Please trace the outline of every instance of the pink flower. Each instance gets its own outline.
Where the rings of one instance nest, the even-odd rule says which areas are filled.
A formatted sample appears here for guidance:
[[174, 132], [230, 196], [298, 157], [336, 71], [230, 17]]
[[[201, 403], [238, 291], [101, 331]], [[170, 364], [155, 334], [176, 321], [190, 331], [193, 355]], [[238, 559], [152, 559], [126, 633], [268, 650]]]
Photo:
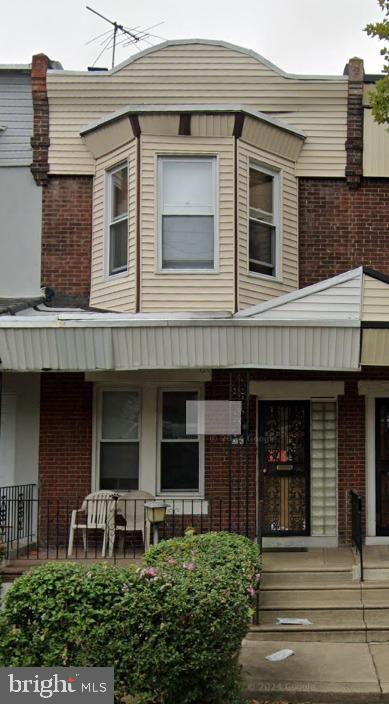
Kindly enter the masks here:
[[170, 565], [174, 565], [176, 564], [176, 560], [173, 558], [167, 558], [166, 560], [166, 564]]
[[261, 574], [259, 573], [258, 572], [255, 576], [255, 580], [257, 583], [260, 582], [261, 578]]
[[254, 588], [251, 586], [249, 586], [246, 591], [253, 599], [256, 595], [256, 592]]
[[158, 569], [154, 567], [149, 567], [144, 570], [144, 575], [148, 577], [152, 577], [152, 578], [156, 577], [158, 573]]
[[183, 564], [183, 568], [189, 571], [194, 571], [195, 569], [195, 564], [192, 562], [188, 562], [190, 563], [185, 563]]

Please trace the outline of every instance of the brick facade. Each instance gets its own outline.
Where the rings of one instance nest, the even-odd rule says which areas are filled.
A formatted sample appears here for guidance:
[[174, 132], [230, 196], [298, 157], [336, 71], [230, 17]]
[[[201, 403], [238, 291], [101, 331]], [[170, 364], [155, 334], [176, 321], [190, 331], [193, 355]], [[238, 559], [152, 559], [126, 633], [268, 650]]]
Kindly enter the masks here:
[[43, 190], [42, 257], [42, 285], [53, 289], [55, 293], [55, 302], [59, 304], [73, 304], [87, 306], [89, 301], [91, 270], [92, 203], [92, 176], [50, 176]]
[[41, 401], [39, 458], [40, 466], [39, 481], [41, 498], [71, 503], [81, 499], [91, 491], [92, 424], [92, 400], [93, 384], [84, 381], [84, 375], [76, 373], [43, 373], [41, 377]]
[[356, 191], [349, 188], [345, 179], [323, 178], [299, 178], [299, 287], [306, 286], [362, 265], [369, 266], [389, 275], [389, 179], [379, 178], [364, 178]]
[[[57, 499], [64, 508], [62, 527], [69, 518], [69, 509], [81, 505], [81, 499], [91, 491], [92, 443], [92, 384], [84, 381], [84, 374], [47, 374], [42, 374], [41, 393], [40, 453], [40, 488], [44, 511], [42, 525], [46, 522], [45, 500], [49, 499], [53, 509]], [[197, 517], [193, 523], [204, 528], [231, 530], [246, 533], [247, 523], [249, 536], [255, 537], [256, 513], [256, 478], [257, 456], [256, 429], [256, 399], [251, 397], [248, 452], [244, 446], [232, 446], [228, 436], [207, 436], [205, 444], [205, 497], [210, 501], [209, 516]], [[349, 492], [353, 487], [365, 500], [365, 398], [358, 395], [358, 380], [362, 378], [389, 379], [389, 370], [376, 369], [360, 374], [329, 374], [251, 370], [252, 378], [267, 380], [345, 380], [345, 395], [338, 398], [338, 525], [340, 544], [349, 543], [351, 530]], [[221, 400], [228, 399], [230, 394], [228, 371], [215, 370], [211, 382], [206, 383], [205, 393], [206, 399]], [[179, 533], [184, 524], [178, 516], [175, 531]], [[231, 489], [231, 522], [229, 518], [230, 485]], [[185, 525], [193, 522], [189, 516], [185, 516]], [[246, 499], [248, 495], [248, 514]], [[51, 536], [55, 529], [52, 525]]]

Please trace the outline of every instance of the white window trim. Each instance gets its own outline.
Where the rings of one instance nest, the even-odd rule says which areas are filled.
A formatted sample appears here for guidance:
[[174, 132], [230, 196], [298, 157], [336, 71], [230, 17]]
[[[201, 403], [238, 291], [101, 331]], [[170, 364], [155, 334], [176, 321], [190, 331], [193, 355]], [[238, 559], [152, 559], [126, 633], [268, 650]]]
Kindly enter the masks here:
[[[178, 275], [187, 274], [213, 275], [219, 273], [219, 163], [219, 154], [170, 153], [156, 153], [156, 172], [157, 176], [156, 185], [157, 240], [156, 274]], [[214, 264], [213, 268], [164, 268], [162, 265], [162, 221], [163, 209], [162, 194], [163, 164], [164, 160], [182, 160], [201, 161], [207, 160], [212, 163], [213, 202], [214, 204]]]
[[199, 453], [199, 488], [195, 491], [186, 490], [180, 491], [174, 491], [170, 490], [166, 491], [161, 491], [161, 451], [162, 429], [162, 397], [164, 392], [196, 392], [198, 395], [198, 400], [203, 400], [204, 395], [202, 387], [198, 385], [188, 386], [167, 385], [158, 388], [157, 402], [157, 475], [156, 496], [174, 499], [182, 499], [195, 497], [200, 498], [204, 498], [204, 435], [198, 435]]
[[[92, 474], [91, 491], [98, 491], [100, 487], [100, 445], [102, 437], [102, 424], [103, 394], [106, 392], [119, 392], [123, 393], [130, 392], [137, 392], [139, 397], [138, 435], [139, 455], [138, 487], [142, 487], [142, 454], [141, 450], [142, 440], [142, 390], [140, 386], [118, 385], [113, 386], [111, 385], [96, 385], [94, 393], [93, 406], [94, 406], [93, 441], [92, 464]], [[128, 490], [120, 490], [116, 493], [127, 493]], [[127, 442], [124, 438], [123, 442]]]
[[[282, 281], [282, 251], [283, 243], [282, 220], [282, 196], [283, 190], [282, 171], [275, 168], [248, 156], [247, 161], [247, 257], [246, 266], [248, 274], [251, 277], [268, 281], [278, 282]], [[275, 234], [275, 249], [274, 274], [264, 274], [251, 271], [250, 268], [249, 248], [250, 242], [250, 169], [255, 169], [273, 177], [273, 207]]]
[[126, 268], [117, 272], [110, 272], [110, 227], [112, 223], [111, 215], [112, 199], [112, 175], [123, 168], [127, 168], [128, 194], [129, 192], [129, 165], [127, 161], [122, 161], [114, 166], [106, 169], [104, 182], [105, 200], [104, 238], [104, 276], [106, 280], [112, 280], [127, 277], [129, 272], [129, 203], [126, 213], [115, 221], [120, 222], [127, 220], [127, 263]]
[[[91, 491], [98, 490], [100, 478], [100, 461], [99, 444], [101, 431], [100, 426], [102, 419], [102, 391], [123, 391], [134, 390], [139, 392], [140, 398], [139, 435], [140, 439], [139, 466], [139, 484], [140, 490], [148, 491], [155, 496], [160, 496], [167, 500], [172, 499], [178, 499], [182, 500], [195, 498], [204, 500], [205, 443], [204, 436], [200, 436], [199, 492], [158, 493], [160, 472], [160, 461], [158, 435], [159, 401], [159, 391], [170, 391], [177, 390], [198, 392], [200, 401], [204, 399], [204, 382], [192, 381], [179, 381], [164, 379], [162, 372], [160, 380], [143, 381], [138, 384], [125, 381], [114, 383], [108, 383], [103, 381], [94, 383], [93, 399], [92, 446], [91, 469]], [[204, 516], [206, 509], [203, 505]]]

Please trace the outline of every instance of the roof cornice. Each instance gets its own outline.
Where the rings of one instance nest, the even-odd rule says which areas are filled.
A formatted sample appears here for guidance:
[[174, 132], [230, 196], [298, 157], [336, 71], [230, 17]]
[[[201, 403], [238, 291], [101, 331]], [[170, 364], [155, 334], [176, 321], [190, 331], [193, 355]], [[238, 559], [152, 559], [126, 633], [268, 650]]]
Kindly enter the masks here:
[[154, 114], [172, 114], [195, 113], [207, 114], [224, 113], [235, 114], [240, 113], [266, 123], [287, 132], [300, 139], [304, 140], [307, 137], [303, 131], [291, 125], [287, 122], [271, 117], [264, 113], [245, 106], [240, 104], [197, 104], [146, 104], [128, 105], [86, 126], [80, 130], [80, 135], [85, 136], [95, 131], [127, 116], [131, 115]]

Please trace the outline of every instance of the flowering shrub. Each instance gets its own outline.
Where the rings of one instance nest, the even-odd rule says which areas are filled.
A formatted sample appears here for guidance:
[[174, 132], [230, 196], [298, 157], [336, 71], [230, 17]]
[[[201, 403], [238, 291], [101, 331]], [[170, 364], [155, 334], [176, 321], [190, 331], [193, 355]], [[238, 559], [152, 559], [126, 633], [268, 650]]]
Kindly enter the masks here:
[[251, 540], [242, 536], [225, 532], [213, 532], [196, 535], [193, 530], [188, 529], [184, 538], [176, 538], [160, 542], [157, 546], [151, 546], [145, 556], [145, 563], [149, 566], [177, 563], [186, 565], [188, 570], [190, 565], [206, 564], [210, 569], [217, 570], [222, 569], [230, 574], [235, 587], [241, 586], [244, 592], [249, 587], [256, 591], [260, 578], [260, 556], [258, 546]]
[[91, 567], [74, 563], [52, 563], [38, 568], [16, 580], [5, 599], [4, 609], [0, 614], [0, 666], [115, 666], [116, 703], [129, 694], [137, 704], [206, 704], [232, 703], [239, 700], [239, 681], [236, 660], [240, 644], [249, 626], [251, 596], [247, 589], [254, 586], [255, 578], [248, 583], [248, 575], [254, 575], [258, 562], [257, 550], [252, 551], [253, 565], [249, 567], [249, 547], [242, 543], [244, 556], [241, 562], [233, 540], [224, 554], [239, 563], [233, 567], [230, 561], [217, 565], [210, 537], [207, 551], [201, 541], [199, 547], [192, 547], [204, 536], [188, 536], [177, 546], [174, 541], [166, 541], [177, 548], [174, 558], [161, 548], [151, 549], [145, 569], [123, 568], [99, 564]]

